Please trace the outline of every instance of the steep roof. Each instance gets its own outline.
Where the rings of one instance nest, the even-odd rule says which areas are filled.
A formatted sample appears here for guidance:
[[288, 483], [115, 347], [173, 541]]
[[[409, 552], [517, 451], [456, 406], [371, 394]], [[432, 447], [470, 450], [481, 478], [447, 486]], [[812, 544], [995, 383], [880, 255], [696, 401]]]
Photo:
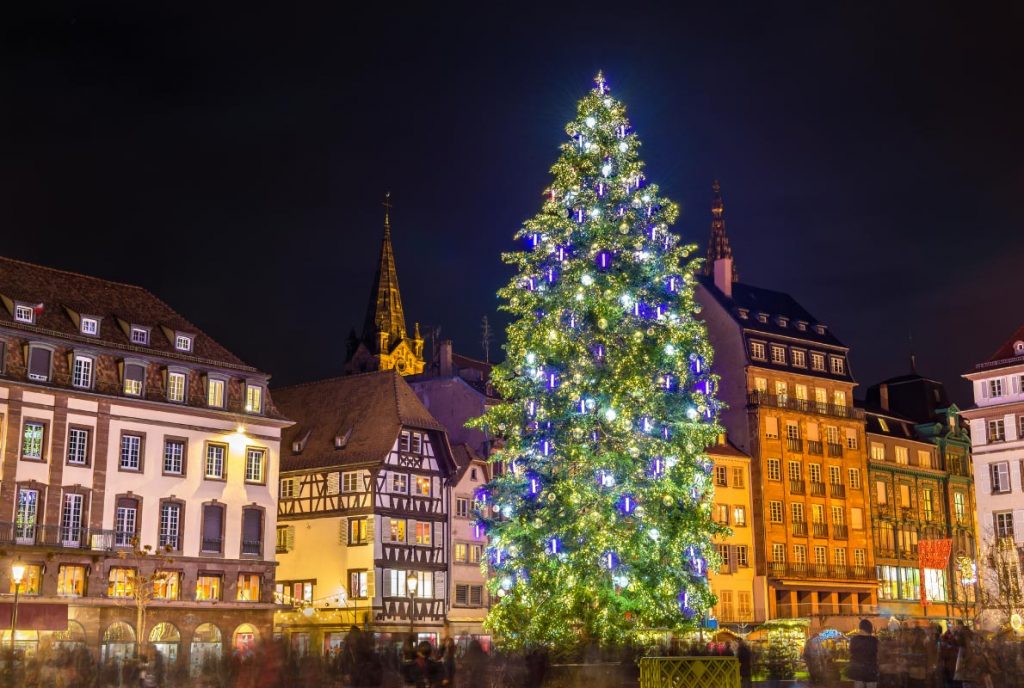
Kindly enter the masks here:
[[[329, 379], [273, 390], [274, 400], [281, 413], [296, 422], [282, 434], [281, 471], [288, 471], [322, 467], [377, 463], [384, 459], [393, 446], [403, 426], [444, 432], [445, 428], [426, 409], [401, 375], [393, 369]], [[336, 448], [335, 437], [343, 437], [342, 448]], [[292, 450], [295, 442], [301, 443], [301, 451], [297, 454]]]
[[752, 457], [740, 449], [727, 438], [724, 438], [724, 441], [721, 440], [717, 443], [710, 446], [706, 449], [706, 453], [711, 456], [718, 456], [748, 459]]
[[486, 459], [478, 455], [470, 445], [464, 443], [452, 446], [452, 452], [457, 468], [457, 472], [453, 482], [457, 483], [464, 475], [474, 461], [486, 462]]
[[[139, 286], [120, 283], [0, 256], [0, 325], [48, 336], [151, 353], [184, 360], [195, 360], [255, 371], [149, 291]], [[42, 303], [42, 311], [36, 310], [35, 321], [31, 324], [15, 321], [13, 311], [16, 302], [32, 306]], [[75, 318], [83, 315], [101, 318], [98, 336], [84, 335]], [[131, 343], [130, 328], [132, 324], [151, 328], [148, 346]], [[175, 331], [193, 335], [192, 351], [187, 353], [175, 350], [173, 339]]]
[[[378, 332], [385, 332], [389, 334], [388, 351], [394, 345], [406, 338], [406, 326], [399, 288], [393, 248], [391, 240], [389, 213], [385, 212], [384, 232], [378, 264], [371, 289], [361, 338], [374, 353], [379, 349]], [[390, 210], [390, 200], [385, 200], [385, 208]]]
[[[733, 284], [731, 297], [724, 294], [714, 283], [713, 279], [707, 276], [698, 278], [704, 287], [743, 328], [764, 334], [797, 339], [838, 348], [847, 348], [837, 337], [789, 294], [740, 283]], [[766, 322], [758, 320], [758, 313], [767, 315]], [[806, 328], [801, 330], [796, 326], [800, 323], [806, 323]], [[785, 326], [780, 323], [779, 316], [786, 320]], [[818, 327], [825, 329], [819, 333]]]
[[1008, 339], [986, 360], [976, 365], [976, 369], [980, 370], [1000, 367], [1004, 365], [1018, 365], [1024, 362], [1024, 353], [1021, 353], [1015, 345], [1019, 342], [1024, 342], [1024, 324], [1016, 330], [1012, 336]]
[[[712, 215], [711, 232], [708, 243], [706, 260], [704, 266], [704, 274], [709, 276], [713, 275], [715, 261], [722, 258], [733, 258], [733, 254], [726, 230], [724, 216], [724, 205], [719, 180], [714, 180], [712, 188], [712, 203], [711, 207]], [[738, 283], [739, 273], [734, 261], [733, 268], [733, 281]]]

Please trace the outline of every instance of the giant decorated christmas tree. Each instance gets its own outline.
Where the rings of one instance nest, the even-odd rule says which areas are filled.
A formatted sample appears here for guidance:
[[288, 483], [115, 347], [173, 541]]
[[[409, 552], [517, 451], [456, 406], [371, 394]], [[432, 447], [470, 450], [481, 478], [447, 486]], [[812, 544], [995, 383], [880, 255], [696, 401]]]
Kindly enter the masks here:
[[585, 643], [615, 644], [636, 639], [655, 629], [681, 629], [693, 624], [713, 601], [707, 582], [707, 568], [716, 563], [710, 539], [717, 527], [710, 518], [711, 464], [704, 451], [717, 437], [714, 379], [708, 372], [712, 353], [703, 324], [695, 317], [693, 246], [684, 246], [670, 229], [679, 209], [644, 177], [639, 141], [626, 118], [624, 105], [611, 96], [602, 74], [591, 92], [580, 101], [539, 213], [517, 233], [523, 249], [503, 256], [518, 271], [511, 283], [500, 291], [504, 308], [515, 316], [507, 331], [506, 361], [494, 370], [492, 380], [505, 402], [477, 421], [505, 441], [496, 458], [507, 470], [477, 494], [476, 512], [487, 535], [492, 594], [497, 600], [487, 625], [510, 645], [543, 644], [564, 647]]

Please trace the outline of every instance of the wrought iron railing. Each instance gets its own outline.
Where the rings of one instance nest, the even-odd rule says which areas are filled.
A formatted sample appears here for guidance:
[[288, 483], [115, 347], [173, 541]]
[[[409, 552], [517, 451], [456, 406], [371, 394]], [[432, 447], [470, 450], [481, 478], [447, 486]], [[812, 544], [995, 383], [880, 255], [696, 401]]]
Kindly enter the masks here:
[[833, 537], [836, 539], [840, 539], [844, 540], [848, 539], [848, 526], [843, 524], [833, 525]]
[[[74, 526], [45, 525], [21, 522], [23, 523], [0, 523], [0, 545], [29, 545], [69, 549], [109, 550], [114, 548], [116, 543], [115, 531]], [[131, 538], [122, 546], [131, 546]]]
[[792, 530], [794, 536], [799, 536], [806, 537], [808, 533], [807, 523], [802, 521], [796, 521], [792, 523]]
[[828, 538], [828, 525], [825, 523], [813, 523], [813, 533], [814, 537], [823, 538]]
[[826, 493], [825, 483], [818, 481], [812, 480], [810, 483], [810, 492], [811, 496], [818, 496], [823, 497]]
[[844, 485], [837, 483], [831, 483], [831, 497], [839, 499], [846, 499], [846, 489]]
[[790, 479], [790, 486], [789, 490], [791, 494], [801, 495], [805, 494], [805, 483], [801, 480], [796, 480]]
[[792, 398], [787, 395], [776, 395], [756, 391], [748, 393], [748, 402], [753, 405], [764, 405], [795, 410], [803, 412], [842, 418], [863, 419], [864, 415], [863, 410], [851, 406], [839, 405], [802, 399]]
[[841, 457], [843, 453], [843, 449], [841, 444], [835, 443], [827, 443], [828, 456], [833, 458], [837, 457]]
[[819, 456], [823, 454], [823, 443], [819, 440], [808, 440], [807, 445], [807, 452], [810, 454], [819, 455]]
[[797, 438], [787, 438], [787, 447], [788, 451], [793, 452], [802, 453], [803, 449], [803, 444], [801, 439]]

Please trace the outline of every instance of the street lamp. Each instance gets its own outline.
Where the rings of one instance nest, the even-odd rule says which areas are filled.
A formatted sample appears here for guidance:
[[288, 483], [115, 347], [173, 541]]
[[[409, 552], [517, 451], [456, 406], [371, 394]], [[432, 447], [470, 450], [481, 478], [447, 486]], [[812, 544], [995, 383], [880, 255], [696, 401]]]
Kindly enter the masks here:
[[11, 642], [10, 646], [13, 660], [15, 645], [15, 638], [20, 587], [24, 577], [26, 567], [19, 558], [16, 562], [12, 564], [11, 573], [15, 588], [15, 596], [11, 622]]
[[407, 572], [407, 589], [410, 599], [411, 597], [409, 618], [410, 622], [410, 638], [413, 636], [413, 627], [415, 615], [415, 608], [418, 579], [414, 572]]

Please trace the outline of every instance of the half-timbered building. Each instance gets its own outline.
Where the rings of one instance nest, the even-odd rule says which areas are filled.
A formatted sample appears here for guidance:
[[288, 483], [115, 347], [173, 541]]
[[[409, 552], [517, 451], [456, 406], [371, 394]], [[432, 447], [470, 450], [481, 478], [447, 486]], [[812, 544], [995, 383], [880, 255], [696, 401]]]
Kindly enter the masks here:
[[457, 469], [444, 428], [425, 408], [397, 370], [393, 369], [342, 377], [275, 390], [275, 400], [284, 414], [296, 422], [283, 436], [277, 539], [278, 562], [277, 591], [280, 601], [293, 609], [278, 614], [276, 626], [298, 652], [327, 653], [342, 641], [353, 623], [378, 633], [383, 641], [413, 631], [436, 641], [443, 631], [448, 601], [450, 487]]

